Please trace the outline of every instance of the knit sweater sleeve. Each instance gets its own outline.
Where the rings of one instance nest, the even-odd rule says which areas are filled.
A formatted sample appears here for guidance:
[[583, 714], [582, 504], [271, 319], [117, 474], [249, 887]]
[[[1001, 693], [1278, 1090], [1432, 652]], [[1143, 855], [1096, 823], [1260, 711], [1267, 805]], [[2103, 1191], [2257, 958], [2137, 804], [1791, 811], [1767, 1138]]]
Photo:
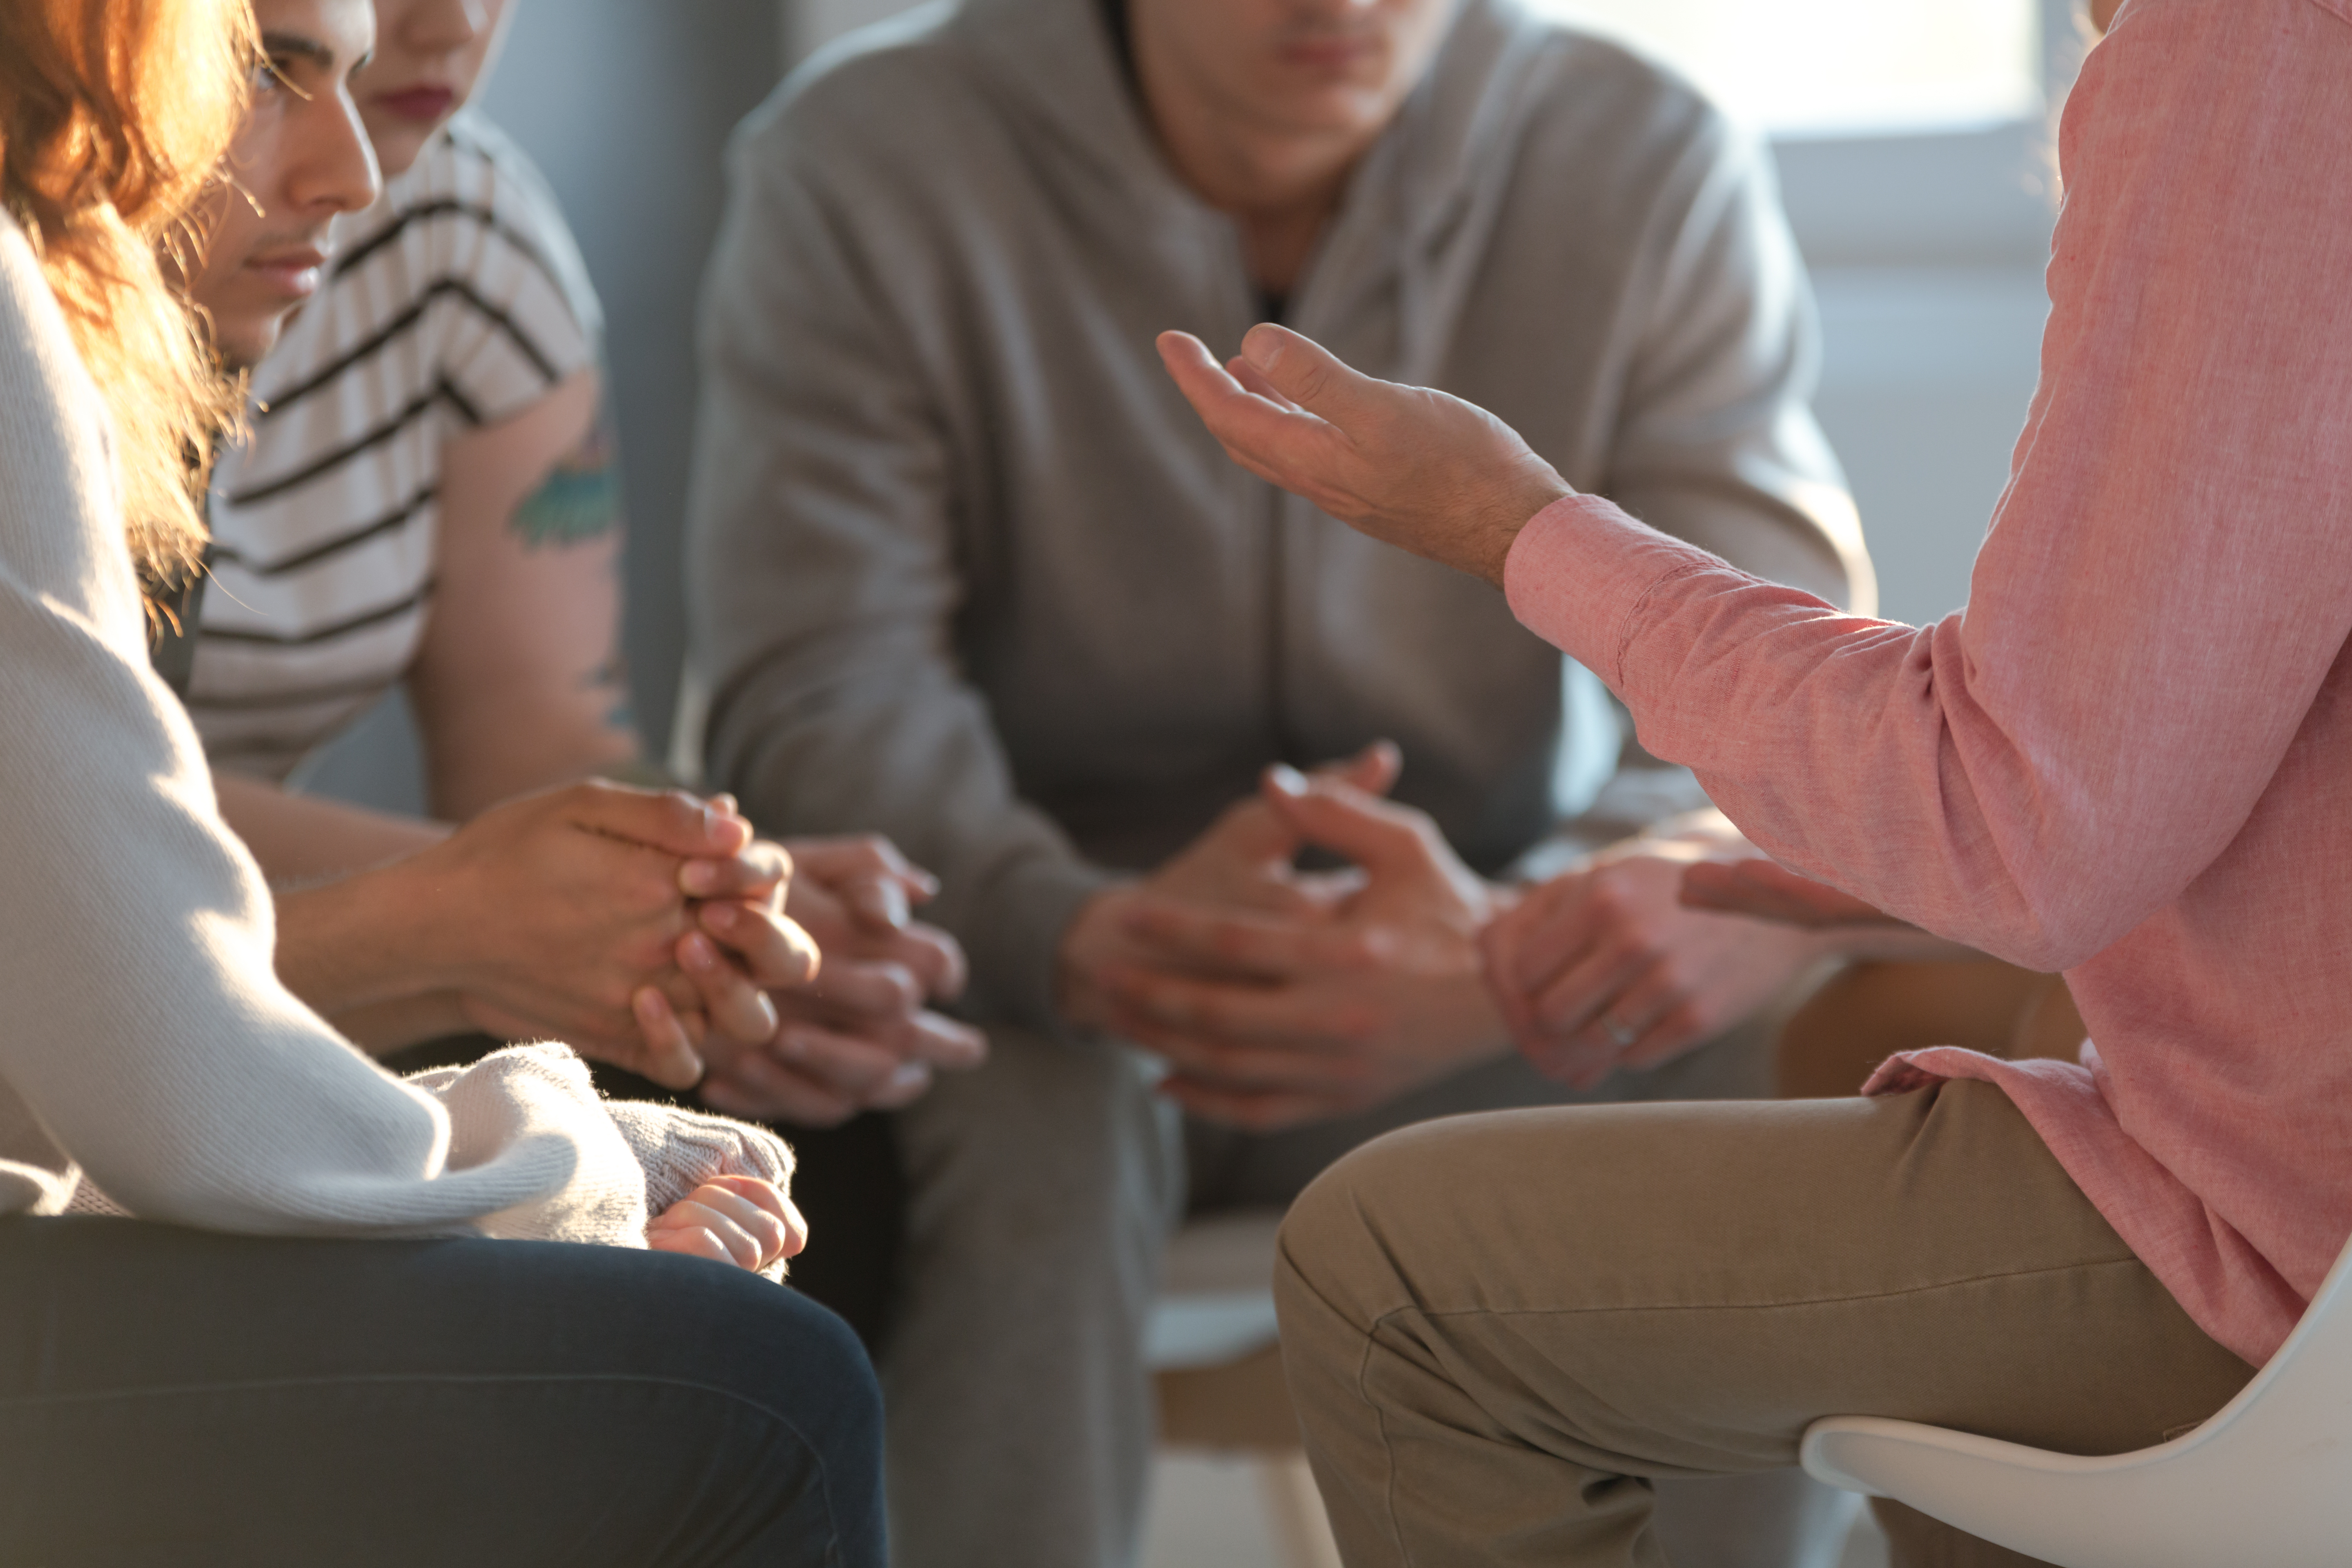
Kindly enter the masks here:
[[253, 860], [221, 824], [194, 733], [143, 659], [142, 614], [125, 546], [106, 418], [22, 231], [0, 216], [0, 654], [1, 854], [9, 894], [0, 923], [0, 1210], [56, 1212], [84, 1176], [131, 1214], [195, 1226], [269, 1235], [412, 1235], [450, 1231], [643, 1244], [643, 1173], [576, 1059], [560, 1047], [506, 1053], [432, 1092], [392, 1079], [282, 987], [274, 975], [272, 908]]

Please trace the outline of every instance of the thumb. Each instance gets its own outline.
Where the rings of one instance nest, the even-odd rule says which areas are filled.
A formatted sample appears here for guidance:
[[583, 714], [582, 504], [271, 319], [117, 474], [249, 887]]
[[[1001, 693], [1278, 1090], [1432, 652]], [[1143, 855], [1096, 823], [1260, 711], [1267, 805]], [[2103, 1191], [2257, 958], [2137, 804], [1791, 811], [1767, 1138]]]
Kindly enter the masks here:
[[1386, 384], [1359, 373], [1310, 339], [1276, 324], [1262, 323], [1252, 328], [1242, 342], [1241, 358], [1293, 403], [1347, 432], [1376, 410]]
[[1329, 773], [1310, 777], [1281, 763], [1266, 771], [1262, 794], [1275, 812], [1307, 841], [1344, 857], [1374, 874], [1417, 872], [1433, 860], [1425, 816], [1378, 797]]
[[1304, 846], [1297, 826], [1279, 810], [1270, 809], [1263, 799], [1245, 796], [1223, 813], [1203, 837], [1203, 842], [1214, 842], [1219, 853], [1252, 865], [1291, 860]]

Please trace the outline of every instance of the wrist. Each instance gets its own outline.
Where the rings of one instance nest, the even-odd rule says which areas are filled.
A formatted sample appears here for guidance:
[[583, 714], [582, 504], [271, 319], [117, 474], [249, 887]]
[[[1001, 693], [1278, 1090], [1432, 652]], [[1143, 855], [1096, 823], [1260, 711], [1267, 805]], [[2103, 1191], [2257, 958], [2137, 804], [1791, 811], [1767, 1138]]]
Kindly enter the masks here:
[[1498, 588], [1504, 585], [1508, 557], [1521, 531], [1548, 507], [1577, 493], [1546, 463], [1528, 453], [1527, 461], [1513, 470], [1498, 487], [1495, 498], [1484, 508], [1475, 571]]
[[326, 1014], [329, 1022], [348, 1039], [372, 1056], [382, 1057], [425, 1041], [473, 1031], [478, 1026], [466, 1011], [462, 998], [452, 991], [413, 995]]
[[452, 986], [429, 960], [433, 922], [421, 917], [405, 861], [274, 895], [277, 917], [276, 967], [282, 984], [322, 1015], [331, 1017], [360, 1012]]
[[1108, 1026], [1108, 1012], [1097, 977], [1107, 951], [1116, 942], [1118, 908], [1125, 902], [1126, 886], [1116, 886], [1094, 893], [1082, 903], [1066, 927], [1055, 953], [1053, 995], [1055, 1009], [1065, 1022], [1080, 1028], [1101, 1028]]

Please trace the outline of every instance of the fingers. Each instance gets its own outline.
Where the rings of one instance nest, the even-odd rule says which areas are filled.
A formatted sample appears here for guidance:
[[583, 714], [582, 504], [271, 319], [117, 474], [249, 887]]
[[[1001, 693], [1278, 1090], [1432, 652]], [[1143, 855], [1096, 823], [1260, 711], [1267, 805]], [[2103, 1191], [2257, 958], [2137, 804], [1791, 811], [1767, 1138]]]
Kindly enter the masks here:
[[1530, 998], [1588, 954], [1613, 921], [1624, 915], [1620, 897], [1591, 872], [1567, 872], [1527, 890], [1518, 902], [1492, 921], [1495, 941], [1490, 955], [1501, 961], [1495, 972], [1497, 984]]
[[766, 1178], [742, 1174], [724, 1174], [712, 1177], [703, 1185], [720, 1188], [751, 1202], [773, 1216], [782, 1226], [786, 1237], [777, 1255], [789, 1258], [796, 1255], [804, 1248], [807, 1237], [807, 1224], [782, 1184]]
[[1345, 429], [1374, 411], [1379, 393], [1388, 385], [1359, 373], [1308, 338], [1276, 323], [1262, 323], [1250, 329], [1243, 340], [1241, 357], [1291, 404]]
[[915, 973], [929, 998], [950, 1001], [962, 995], [968, 983], [969, 968], [965, 952], [953, 936], [936, 926], [917, 922], [911, 924], [894, 941], [888, 961], [899, 963]]
[[[1308, 493], [1317, 488], [1303, 475], [1324, 467], [1314, 448], [1335, 435], [1328, 425], [1287, 397], [1281, 403], [1248, 391], [1191, 334], [1171, 331], [1156, 340], [1165, 366], [1205, 425], [1234, 460], [1270, 481]], [[1285, 380], [1253, 355], [1254, 366], [1274, 385], [1288, 391]]]
[[[796, 1254], [805, 1243], [805, 1225], [778, 1188], [756, 1178], [719, 1177], [705, 1183], [647, 1225], [648, 1246], [719, 1257], [746, 1269], [758, 1270], [778, 1258]], [[709, 1244], [716, 1242], [719, 1250], [715, 1254]]]
[[798, 839], [789, 843], [804, 874], [834, 892], [856, 915], [877, 930], [897, 930], [908, 924], [910, 904], [927, 901], [938, 892], [937, 879], [909, 862], [889, 839], [876, 834], [836, 837]]
[[702, 1077], [706, 1067], [677, 1011], [658, 988], [644, 985], [632, 994], [631, 1006], [644, 1043], [645, 1054], [635, 1063], [624, 1063], [666, 1089], [690, 1089]]
[[1305, 993], [1296, 988], [1245, 985], [1197, 979], [1129, 963], [1107, 965], [1103, 979], [1118, 1027], [1150, 1042], [1171, 1040], [1189, 1064], [1208, 1068], [1214, 1063], [1196, 1047], [1234, 1046], [1314, 1056], [1353, 1056], [1377, 1037], [1383, 1019], [1370, 1001]]
[[766, 990], [803, 984], [820, 973], [821, 959], [817, 946], [805, 931], [791, 920], [762, 906], [734, 901], [704, 903], [696, 913], [700, 931], [732, 953], [754, 985]]
[[748, 845], [740, 851], [729, 857], [687, 860], [678, 869], [678, 888], [692, 899], [766, 901], [786, 886], [794, 869], [794, 860], [782, 845], [760, 839]]
[[1334, 971], [1365, 971], [1378, 968], [1383, 956], [1377, 931], [1302, 923], [1297, 921], [1145, 895], [1121, 914], [1127, 933], [1166, 958], [1171, 967], [1244, 978], [1276, 980]]
[[887, 966], [910, 976], [918, 994], [945, 1001], [961, 994], [969, 973], [963, 951], [952, 936], [938, 928], [920, 922], [910, 922], [902, 929], [862, 941], [853, 941], [848, 947], [849, 963]]
[[926, 1010], [918, 1014], [913, 1023], [916, 1061], [950, 1071], [968, 1071], [983, 1064], [988, 1055], [987, 1037], [982, 1030], [937, 1012]]
[[1302, 412], [1261, 372], [1244, 356], [1234, 355], [1224, 362], [1225, 369], [1245, 391], [1267, 400], [1286, 412]]
[[696, 1091], [701, 1102], [716, 1111], [746, 1119], [812, 1130], [840, 1125], [865, 1108], [859, 1100], [783, 1068], [759, 1053], [750, 1053], [711, 1070]]
[[977, 1029], [921, 1007], [924, 993], [913, 975], [898, 964], [840, 961], [827, 965], [815, 984], [778, 996], [787, 1018], [818, 1024], [896, 1053], [899, 1057], [958, 1071], [978, 1065], [986, 1056], [985, 1037]]
[[832, 1126], [866, 1109], [894, 1109], [912, 1101], [930, 1086], [929, 1063], [909, 1059], [905, 1050], [787, 1014], [773, 1040], [761, 1049], [730, 1053], [714, 1066], [699, 1090], [701, 1100], [714, 1109], [759, 1120], [781, 1120], [804, 1126]]
[[1304, 846], [1298, 831], [1284, 817], [1252, 796], [1227, 806], [1192, 847], [1217, 854], [1254, 868], [1289, 862]]
[[1607, 1005], [1653, 966], [1656, 956], [1640, 946], [1611, 942], [1589, 949], [1532, 995], [1530, 1011], [1535, 1026], [1545, 1033], [1562, 1036], [1576, 1033], [1598, 1018]]
[[1440, 864], [1435, 830], [1425, 815], [1381, 799], [1331, 774], [1307, 775], [1278, 763], [1265, 772], [1262, 797], [1307, 840], [1364, 866], [1377, 877], [1433, 868]]
[[[1666, 1037], [1681, 1032], [1682, 1022], [1675, 1017], [1687, 1001], [1667, 963], [1654, 963], [1644, 965], [1595, 1003], [1577, 1023], [1546, 1026], [1546, 1033], [1558, 1040], [1570, 1041], [1581, 1059], [1605, 1058], [1613, 1065], [1626, 1065], [1635, 1052], [1647, 1047], [1653, 1058], [1660, 1054]], [[1675, 1043], [1688, 1043], [1688, 1035]]]
[[649, 792], [597, 779], [562, 788], [556, 797], [564, 817], [580, 827], [688, 859], [731, 858], [745, 849], [754, 837], [749, 824], [732, 811], [681, 790]]
[[677, 940], [677, 955], [679, 966], [698, 986], [710, 1026], [743, 1045], [764, 1045], [773, 1037], [779, 1022], [777, 1009], [765, 992], [730, 962], [706, 934], [692, 931]]

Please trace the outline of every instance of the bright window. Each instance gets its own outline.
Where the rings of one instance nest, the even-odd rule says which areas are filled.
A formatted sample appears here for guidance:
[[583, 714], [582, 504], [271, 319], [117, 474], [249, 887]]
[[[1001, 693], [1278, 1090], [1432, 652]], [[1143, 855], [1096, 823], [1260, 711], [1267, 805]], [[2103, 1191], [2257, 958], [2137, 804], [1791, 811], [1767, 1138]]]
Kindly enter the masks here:
[[1706, 88], [1733, 114], [1753, 125], [1781, 134], [1883, 134], [1978, 128], [2035, 114], [2042, 105], [2038, 0], [1529, 0], [1534, 8], [1627, 40], [1674, 64]]

